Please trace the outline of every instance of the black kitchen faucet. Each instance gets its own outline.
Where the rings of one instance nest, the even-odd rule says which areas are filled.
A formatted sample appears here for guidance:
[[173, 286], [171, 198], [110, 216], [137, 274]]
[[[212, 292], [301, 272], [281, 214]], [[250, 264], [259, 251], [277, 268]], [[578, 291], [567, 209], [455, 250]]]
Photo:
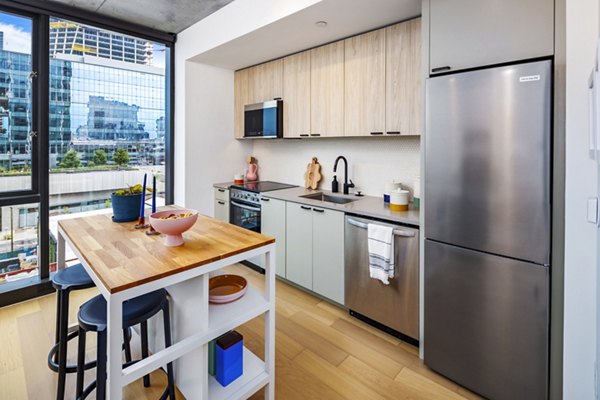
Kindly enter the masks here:
[[335, 173], [337, 169], [337, 164], [341, 158], [344, 162], [344, 176], [343, 193], [345, 194], [349, 194], [349, 188], [354, 188], [355, 186], [351, 179], [349, 184], [348, 181], [348, 164], [346, 158], [343, 156], [338, 156], [334, 164], [333, 172]]

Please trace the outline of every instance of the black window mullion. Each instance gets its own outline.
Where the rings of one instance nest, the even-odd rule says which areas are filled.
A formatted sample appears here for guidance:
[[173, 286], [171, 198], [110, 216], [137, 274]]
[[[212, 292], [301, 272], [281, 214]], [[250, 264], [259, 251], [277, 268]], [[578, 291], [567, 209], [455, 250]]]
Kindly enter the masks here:
[[174, 156], [175, 152], [174, 145], [174, 104], [175, 100], [174, 84], [175, 80], [174, 76], [175, 64], [174, 44], [168, 44], [166, 56], [169, 58], [165, 65], [166, 69], [165, 74], [166, 83], [165, 88], [165, 126], [168, 131], [165, 137], [165, 204], [169, 205], [174, 203]]
[[48, 152], [49, 146], [49, 31], [49, 16], [40, 14], [36, 19], [37, 33], [34, 29], [34, 48], [37, 54], [37, 69], [38, 75], [36, 84], [37, 96], [36, 119], [37, 137], [32, 140], [33, 153], [32, 158], [36, 160], [37, 167], [35, 173], [31, 172], [40, 194], [38, 232], [38, 265], [40, 278], [43, 280], [49, 278], [49, 160]]

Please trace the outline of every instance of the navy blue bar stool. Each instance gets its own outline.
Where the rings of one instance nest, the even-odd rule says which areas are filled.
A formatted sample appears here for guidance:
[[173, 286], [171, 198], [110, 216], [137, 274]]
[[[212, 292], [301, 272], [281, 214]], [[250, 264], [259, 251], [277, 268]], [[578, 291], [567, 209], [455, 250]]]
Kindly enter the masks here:
[[[79, 325], [79, 342], [78, 349], [76, 399], [85, 399], [96, 387], [96, 399], [103, 400], [106, 396], [107, 332], [107, 306], [105, 300], [100, 294], [81, 305], [78, 315]], [[142, 359], [148, 357], [148, 333], [147, 320], [161, 311], [163, 311], [165, 347], [169, 347], [171, 343], [170, 314], [169, 309], [168, 294], [166, 290], [162, 289], [128, 300], [123, 303], [123, 329], [128, 329], [136, 324], [141, 324]], [[84, 371], [86, 332], [97, 332], [97, 359], [96, 380], [90, 384], [84, 389]], [[162, 400], [167, 399], [175, 400], [173, 369], [172, 363], [167, 363], [167, 369], [168, 385], [161, 397]], [[149, 374], [143, 377], [144, 387], [150, 387]], [[127, 360], [124, 366], [126, 367], [138, 361]]]
[[[69, 299], [71, 291], [85, 289], [94, 287], [94, 283], [81, 264], [77, 264], [60, 271], [53, 275], [52, 280], [52, 285], [57, 291], [55, 343], [50, 350], [48, 356], [48, 364], [49, 368], [58, 373], [57, 400], [64, 399], [66, 375], [77, 371], [77, 366], [73, 365], [67, 365], [67, 342], [77, 336], [77, 331], [68, 332]], [[95, 366], [95, 361], [85, 365], [85, 370]]]

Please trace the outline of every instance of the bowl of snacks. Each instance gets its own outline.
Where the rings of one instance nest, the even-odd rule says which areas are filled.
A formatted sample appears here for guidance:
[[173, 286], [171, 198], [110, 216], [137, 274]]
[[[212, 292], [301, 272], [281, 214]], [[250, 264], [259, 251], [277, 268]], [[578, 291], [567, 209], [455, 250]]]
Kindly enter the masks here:
[[179, 246], [185, 243], [181, 234], [192, 227], [198, 218], [198, 211], [190, 209], [177, 209], [175, 210], [170, 210], [157, 212], [150, 214], [150, 223], [155, 230], [166, 235], [165, 240], [165, 246]]

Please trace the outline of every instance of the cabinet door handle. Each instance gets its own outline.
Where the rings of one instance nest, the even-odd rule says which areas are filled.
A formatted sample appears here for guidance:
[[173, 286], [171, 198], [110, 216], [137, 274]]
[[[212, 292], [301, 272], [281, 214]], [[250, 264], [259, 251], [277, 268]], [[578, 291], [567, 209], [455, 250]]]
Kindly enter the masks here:
[[322, 209], [313, 208], [313, 211], [321, 213], [324, 213], [324, 210]]
[[383, 135], [383, 132], [370, 132], [371, 135]]
[[298, 136], [303, 137], [309, 137], [309, 134], [301, 134]]
[[223, 201], [218, 201], [218, 204], [225, 205], [225, 202]]
[[446, 71], [452, 70], [450, 66], [443, 66], [441, 67], [437, 67], [432, 69], [431, 72], [434, 73]]
[[311, 207], [303, 206], [301, 206], [301, 209], [307, 210], [311, 210]]
[[322, 135], [319, 134], [310, 134], [310, 136], [318, 137]]
[[267, 198], [261, 198], [261, 201], [267, 202], [271, 200]]
[[387, 131], [389, 132], [385, 132], [389, 135], [399, 135], [402, 133], [399, 131]]
[[218, 191], [222, 193], [226, 192], [225, 191], [225, 189], [223, 189], [219, 188]]

